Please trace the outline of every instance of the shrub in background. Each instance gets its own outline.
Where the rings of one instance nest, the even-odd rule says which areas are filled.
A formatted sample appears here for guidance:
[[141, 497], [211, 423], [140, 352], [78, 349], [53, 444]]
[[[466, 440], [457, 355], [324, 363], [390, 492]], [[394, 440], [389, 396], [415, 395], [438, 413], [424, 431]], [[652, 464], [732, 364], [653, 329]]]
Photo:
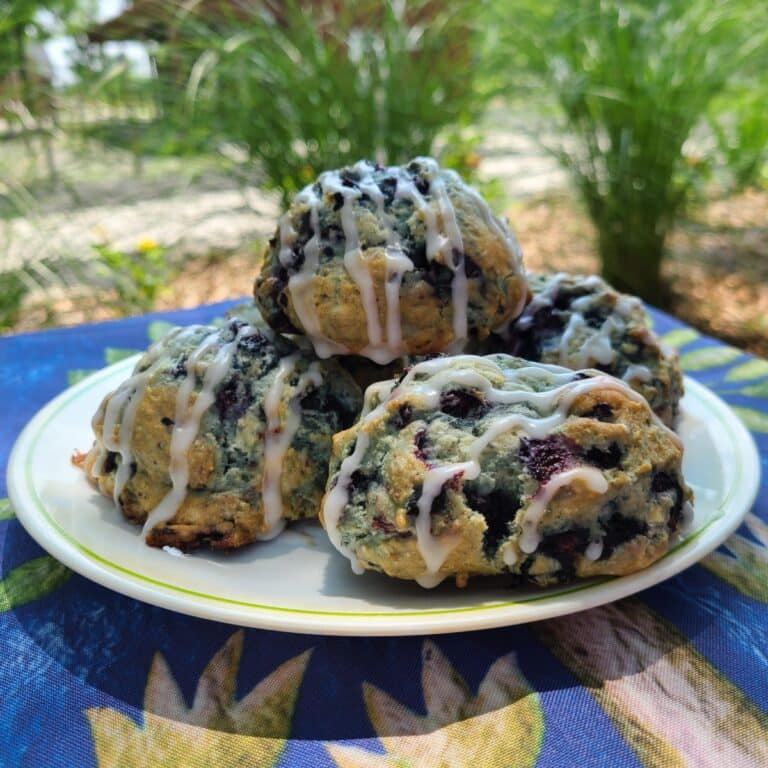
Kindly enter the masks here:
[[509, 73], [508, 83], [518, 89], [529, 86], [534, 97], [545, 93], [556, 100], [561, 140], [551, 149], [571, 172], [583, 202], [596, 227], [604, 276], [618, 287], [657, 302], [663, 298], [660, 270], [666, 238], [701, 175], [702, 165], [686, 156], [685, 146], [706, 115], [707, 109], [737, 75], [766, 57], [768, 5], [747, 0], [652, 0], [644, 2], [625, 0], [570, 0], [511, 0], [495, 6], [501, 40], [495, 55], [502, 67], [505, 51], [513, 50], [528, 80], [521, 77], [520, 69]]
[[20, 317], [21, 306], [28, 289], [17, 271], [0, 273], [0, 332], [10, 330]]
[[158, 296], [167, 286], [173, 271], [168, 261], [166, 250], [150, 239], [139, 242], [136, 251], [132, 253], [120, 251], [103, 244], [93, 246], [96, 256], [96, 264], [102, 277], [106, 278], [110, 286], [115, 291], [115, 299], [111, 302], [112, 308], [122, 315], [127, 315], [150, 311], [153, 307]]
[[752, 186], [764, 185], [768, 180], [765, 170], [768, 162], [768, 81], [763, 72], [754, 78], [741, 82], [713, 102], [710, 109], [710, 118], [719, 149], [727, 165], [729, 187], [736, 191]]
[[410, 2], [364, 0], [357, 3], [291, 1], [279, 4], [243, 3], [234, 12], [205, 20], [193, 14], [181, 17], [175, 43], [181, 56], [195, 56], [186, 88], [194, 125], [204, 125], [218, 139], [239, 144], [263, 168], [268, 185], [282, 192], [284, 202], [320, 172], [365, 157], [393, 164], [432, 151], [436, 136], [445, 128], [476, 121], [485, 106], [486, 96], [478, 86], [478, 16], [485, 3], [468, 0], [418, 0]]

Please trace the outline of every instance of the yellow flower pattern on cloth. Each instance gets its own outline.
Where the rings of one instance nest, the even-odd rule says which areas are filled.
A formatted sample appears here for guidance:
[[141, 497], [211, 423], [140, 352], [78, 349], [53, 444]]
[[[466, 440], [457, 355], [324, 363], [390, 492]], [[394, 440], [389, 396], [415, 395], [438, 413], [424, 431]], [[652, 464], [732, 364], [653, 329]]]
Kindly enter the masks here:
[[529, 768], [535, 765], [543, 741], [544, 723], [539, 698], [518, 668], [513, 654], [503, 656], [491, 664], [475, 695], [435, 643], [426, 640], [422, 653], [422, 684], [427, 716], [418, 715], [375, 686], [364, 683], [363, 693], [369, 718], [386, 752], [384, 756], [342, 744], [328, 744], [327, 749], [339, 768], [479, 768], [483, 766]]
[[288, 737], [298, 692], [311, 652], [307, 651], [283, 663], [240, 700], [235, 700], [236, 679], [242, 653], [243, 633], [241, 629], [232, 636], [211, 660], [200, 677], [192, 705], [188, 707], [164, 657], [159, 653], [155, 654], [145, 689], [143, 725], [139, 725], [122, 713], [109, 708], [90, 708], [85, 713], [91, 726], [98, 768], [208, 768], [241, 768], [245, 766], [269, 767], [275, 764], [283, 751]]

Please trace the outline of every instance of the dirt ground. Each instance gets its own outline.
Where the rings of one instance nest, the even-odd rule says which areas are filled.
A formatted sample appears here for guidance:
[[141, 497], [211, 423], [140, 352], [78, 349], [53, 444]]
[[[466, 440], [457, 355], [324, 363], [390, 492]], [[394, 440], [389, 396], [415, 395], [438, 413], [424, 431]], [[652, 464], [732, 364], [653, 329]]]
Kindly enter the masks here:
[[[768, 355], [768, 191], [750, 191], [736, 197], [711, 203], [694, 212], [678, 228], [671, 239], [664, 273], [672, 294], [671, 305], [663, 308], [701, 330], [760, 355]], [[588, 219], [571, 196], [562, 192], [517, 204], [506, 212], [524, 250], [526, 267], [530, 270], [563, 270], [593, 274], [599, 267], [595, 249], [595, 234]], [[252, 250], [247, 253], [237, 253], [222, 259], [196, 259], [188, 262], [157, 301], [156, 309], [189, 307], [250, 294], [256, 259]], [[46, 309], [28, 306], [16, 330], [30, 330], [45, 324], [72, 324], [115, 316], [102, 297], [80, 295], [62, 298]]]

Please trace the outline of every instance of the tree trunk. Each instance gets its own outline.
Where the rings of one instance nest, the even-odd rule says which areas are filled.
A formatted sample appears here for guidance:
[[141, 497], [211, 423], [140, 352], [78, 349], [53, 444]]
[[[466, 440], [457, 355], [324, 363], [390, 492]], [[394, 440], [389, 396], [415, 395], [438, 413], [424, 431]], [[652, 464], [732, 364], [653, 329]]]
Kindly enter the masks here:
[[600, 230], [599, 241], [599, 248], [602, 265], [602, 276], [618, 290], [640, 296], [645, 301], [661, 307], [666, 303], [667, 295], [661, 280], [661, 265], [663, 257], [666, 232], [622, 232], [615, 228], [608, 233], [603, 226]]

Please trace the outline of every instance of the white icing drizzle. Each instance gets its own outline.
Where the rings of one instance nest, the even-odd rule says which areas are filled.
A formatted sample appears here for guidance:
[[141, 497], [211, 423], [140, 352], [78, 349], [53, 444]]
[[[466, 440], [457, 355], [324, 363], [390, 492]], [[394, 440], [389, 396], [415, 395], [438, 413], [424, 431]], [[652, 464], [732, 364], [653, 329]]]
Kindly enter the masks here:
[[601, 556], [603, 551], [604, 543], [602, 538], [590, 541], [585, 551], [585, 558], [590, 561], [597, 561]]
[[[523, 253], [518, 241], [505, 218], [500, 219], [495, 217], [482, 197], [473, 187], [465, 185], [465, 188], [474, 199], [476, 203], [476, 209], [480, 214], [486, 226], [497, 235], [506, 246], [508, 257], [508, 264], [513, 275], [517, 277], [521, 285], [518, 302], [507, 321], [494, 330], [498, 333], [505, 333], [511, 323], [523, 312], [527, 298], [527, 292], [524, 287], [527, 283], [525, 269], [523, 263]], [[446, 172], [460, 182], [459, 176], [452, 171]]]
[[538, 525], [546, 510], [549, 503], [560, 489], [569, 485], [576, 481], [580, 481], [591, 491], [596, 494], [604, 494], [610, 486], [600, 470], [592, 467], [577, 467], [572, 469], [566, 470], [551, 477], [546, 484], [542, 485], [530, 501], [524, 512], [521, 523], [522, 531], [518, 543], [521, 550], [526, 553], [532, 553], [537, 549], [541, 539]]
[[636, 297], [626, 294], [620, 294], [619, 298], [616, 302], [615, 306], [615, 310], [620, 316], [626, 320], [630, 319], [635, 312], [636, 314], [638, 310], [644, 312], [642, 302]]
[[177, 548], [167, 545], [162, 547], [163, 551], [170, 555], [175, 557], [184, 558], [188, 556], [183, 552]]
[[172, 488], [155, 508], [149, 513], [142, 532], [145, 538], [156, 525], [173, 518], [186, 497], [189, 477], [188, 452], [198, 434], [202, 416], [214, 402], [216, 389], [229, 372], [234, 354], [241, 339], [259, 332], [255, 327], [245, 325], [240, 328], [232, 341], [221, 345], [215, 352], [208, 364], [203, 377], [202, 385], [193, 402], [190, 402], [196, 382], [196, 366], [208, 350], [214, 348], [221, 337], [219, 330], [211, 331], [201, 342], [186, 362], [187, 375], [177, 390], [174, 425], [171, 436], [169, 472]]
[[264, 462], [261, 491], [264, 514], [264, 530], [257, 538], [267, 540], [275, 537], [281, 532], [285, 525], [283, 514], [281, 481], [284, 457], [293, 439], [301, 424], [302, 412], [300, 400], [311, 385], [317, 387], [322, 385], [323, 380], [318, 362], [312, 363], [306, 372], [299, 377], [293, 394], [287, 406], [284, 421], [280, 417], [280, 405], [289, 378], [293, 373], [301, 355], [297, 352], [283, 358], [279, 362], [276, 374], [264, 398], [263, 407], [267, 421], [264, 448]]
[[524, 312], [515, 323], [516, 327], [521, 330], [527, 330], [531, 327], [534, 317], [538, 310], [553, 305], [555, 297], [559, 291], [561, 285], [569, 276], [565, 273], [556, 273], [549, 278], [543, 290], [534, 296], [525, 308]]
[[[344, 265], [357, 287], [365, 314], [368, 343], [360, 352], [381, 365], [387, 363], [404, 353], [401, 324], [400, 291], [404, 274], [415, 267], [402, 249], [394, 218], [385, 208], [386, 198], [374, 179], [375, 166], [361, 160], [351, 168], [356, 175], [355, 186], [346, 185], [338, 171], [327, 171], [318, 178], [322, 196], [341, 194], [340, 220], [345, 240]], [[506, 225], [494, 218], [484, 200], [452, 171], [442, 171], [432, 158], [420, 157], [415, 160], [423, 170], [433, 202], [428, 202], [419, 191], [410, 175], [402, 168], [392, 167], [385, 170], [396, 179], [395, 198], [410, 200], [424, 221], [427, 260], [441, 263], [453, 272], [451, 284], [453, 316], [453, 351], [461, 351], [468, 336], [468, 287], [461, 234], [445, 180], [462, 187], [475, 199], [476, 207], [484, 222], [508, 248], [510, 269], [523, 281], [524, 274], [519, 246]], [[313, 298], [312, 279], [319, 266], [319, 208], [322, 201], [311, 184], [297, 196], [297, 203], [308, 205], [313, 236], [304, 246], [304, 262], [288, 279], [288, 288], [295, 312], [320, 357], [348, 353], [347, 349], [333, 342], [322, 333]], [[383, 228], [386, 242], [385, 260], [386, 339], [381, 322], [375, 287], [364, 251], [360, 247], [355, 207], [356, 201], [365, 194], [375, 203], [377, 219]], [[296, 236], [287, 213], [281, 220], [279, 258], [285, 268], [293, 271], [295, 258], [291, 246]], [[518, 315], [525, 300], [525, 291], [520, 291], [520, 303], [512, 315]]]
[[679, 529], [679, 533], [686, 533], [691, 529], [694, 519], [694, 507], [688, 500], [683, 504], [682, 511], [682, 520]]
[[631, 364], [627, 369], [621, 378], [626, 382], [636, 382], [647, 383], [652, 381], [653, 375], [651, 371], [647, 366], [635, 364]]
[[[630, 295], [618, 294], [612, 312], [608, 315], [599, 328], [595, 329], [586, 322], [584, 312], [588, 311], [600, 293], [614, 294], [609, 286], [597, 275], [578, 279], [578, 284], [592, 292], [572, 300], [568, 309], [571, 314], [558, 344], [558, 358], [561, 365], [574, 369], [587, 368], [598, 364], [605, 366], [613, 364], [618, 356], [611, 340], [625, 332], [627, 324], [638, 311], [643, 311], [640, 300]], [[574, 278], [566, 273], [558, 273], [551, 276], [542, 291], [533, 298], [516, 324], [520, 331], [530, 330], [536, 312], [545, 307], [553, 306], [564, 283], [572, 282]], [[651, 382], [654, 373], [646, 366], [632, 363], [621, 377], [627, 382]], [[642, 329], [643, 340], [650, 346], [659, 345], [658, 337], [647, 329]]]
[[[438, 572], [458, 540], [452, 536], [434, 536], [431, 531], [431, 510], [434, 500], [446, 484], [459, 477], [465, 480], [476, 479], [481, 473], [480, 459], [484, 450], [499, 436], [517, 430], [528, 436], [541, 439], [565, 422], [575, 399], [595, 389], [613, 389], [644, 406], [653, 422], [667, 433], [679, 448], [681, 439], [654, 415], [644, 398], [618, 379], [602, 374], [574, 381], [574, 373], [555, 366], [532, 364], [515, 369], [503, 369], [490, 358], [465, 355], [427, 360], [412, 366], [400, 383], [382, 382], [371, 386], [366, 393], [366, 409], [361, 417], [357, 444], [353, 453], [342, 462], [336, 485], [326, 499], [324, 513], [326, 528], [334, 545], [355, 564], [356, 556], [347, 548], [341, 546], [338, 523], [348, 499], [348, 484], [353, 472], [360, 466], [371, 438], [363, 430], [384, 412], [388, 404], [404, 393], [420, 396], [426, 409], [438, 407], [444, 387], [462, 386], [480, 391], [488, 402], [495, 404], [527, 404], [537, 415], [511, 414], [500, 417], [482, 434], [475, 438], [466, 450], [466, 460], [429, 468], [424, 475], [416, 523], [417, 544], [426, 568], [418, 581], [423, 586], [433, 586], [440, 581]], [[579, 481], [595, 493], [603, 494], [609, 487], [601, 471], [592, 467], [576, 467], [555, 475], [532, 496], [522, 516], [523, 531], [519, 548], [526, 553], [534, 552], [539, 542], [538, 524], [558, 489]], [[547, 380], [556, 385], [553, 389], [537, 392], [515, 387], [535, 378]], [[501, 378], [511, 389], [499, 389], [494, 387], [490, 378]], [[552, 412], [545, 416], [538, 415], [538, 411]], [[375, 407], [371, 407], [376, 400], [382, 400]]]
[[345, 506], [349, 500], [349, 486], [352, 475], [359, 466], [368, 448], [370, 441], [370, 437], [362, 431], [357, 435], [354, 451], [342, 461], [334, 487], [327, 493], [323, 503], [323, 519], [325, 528], [332, 543], [339, 552], [350, 560], [353, 572], [359, 575], [365, 571], [356, 554], [342, 543], [341, 536], [338, 525]]
[[390, 394], [397, 384], [396, 380], [393, 379], [372, 383], [365, 389], [363, 407], [359, 419], [363, 419], [376, 407], [389, 397]]
[[394, 227], [395, 220], [393, 216], [385, 211], [385, 196], [373, 178], [372, 171], [376, 168], [366, 161], [361, 160], [353, 166], [353, 170], [357, 173], [360, 179], [358, 185], [362, 193], [367, 195], [376, 203], [378, 219], [384, 226], [387, 245], [395, 245], [400, 243], [400, 239]]
[[503, 549], [502, 557], [504, 562], [507, 566], [512, 567], [518, 562], [518, 557], [517, 553], [509, 542]]
[[[414, 270], [414, 266], [411, 260], [407, 257], [399, 246], [388, 245], [385, 252], [386, 263], [385, 284], [385, 291], [387, 318], [387, 338], [386, 351], [384, 355], [377, 355], [382, 362], [390, 362], [394, 357], [404, 354], [406, 348], [403, 343], [402, 336], [400, 302], [400, 289], [405, 272]], [[389, 358], [390, 353], [393, 357], [388, 359], [382, 358]]]
[[[94, 477], [101, 477], [104, 473], [104, 463], [109, 452], [117, 453], [122, 457], [115, 474], [113, 496], [115, 504], [120, 507], [119, 498], [132, 473], [133, 453], [130, 448], [136, 413], [144, 391], [151, 375], [163, 361], [163, 353], [172, 340], [188, 336], [199, 330], [202, 326], [191, 326], [185, 329], [174, 328], [164, 337], [151, 345], [136, 367], [144, 367], [142, 371], [136, 370], [112, 395], [108, 403], [102, 405], [94, 417], [92, 424], [95, 430], [96, 423], [103, 417], [102, 432], [102, 442], [105, 450], [101, 450], [92, 470]], [[114, 435], [116, 427], [119, 433], [116, 439]]]
[[[463, 240], [457, 223], [455, 211], [436, 163], [431, 158], [418, 158], [420, 163], [428, 168], [427, 178], [430, 182], [432, 195], [436, 198], [447, 239], [441, 246], [442, 263], [454, 272], [451, 284], [452, 294], [454, 346], [458, 352], [463, 348], [467, 335], [468, 286], [465, 268]], [[430, 257], [428, 249], [427, 258], [437, 258], [437, 253]]]
[[455, 478], [472, 472], [471, 463], [448, 465], [431, 469], [424, 476], [421, 495], [418, 501], [418, 513], [415, 525], [418, 549], [426, 567], [425, 572], [416, 579], [422, 587], [430, 588], [439, 584], [442, 579], [438, 573], [440, 568], [450, 553], [460, 542], [460, 536], [448, 535], [435, 536], [431, 530], [431, 511], [434, 501], [445, 485]]
[[290, 244], [295, 240], [297, 234], [292, 225], [289, 214], [284, 214], [279, 221], [280, 247], [278, 254], [279, 259], [283, 267], [290, 268], [294, 259], [294, 255]]
[[[573, 381], [574, 372], [557, 366], [535, 363], [516, 369], [502, 369], [493, 361], [492, 356], [484, 357], [464, 355], [431, 359], [413, 366], [399, 384], [391, 391], [390, 398], [396, 397], [400, 389], [407, 386], [412, 391], [423, 384], [422, 391], [428, 395], [428, 407], [436, 407], [439, 401], [440, 390], [434, 386], [446, 383], [470, 383], [482, 391], [488, 400], [495, 403], [508, 404], [525, 402], [549, 410], [559, 400], [558, 412], [565, 418], [565, 413], [576, 397], [594, 389], [612, 389], [620, 392], [626, 397], [648, 408], [651, 421], [666, 433], [678, 448], [682, 448], [682, 442], [679, 436], [662, 421], [650, 408], [644, 397], [617, 378], [595, 371], [591, 378]], [[475, 370], [465, 371], [457, 370], [460, 364], [484, 365], [509, 383], [524, 381], [526, 377], [548, 375], [549, 380], [562, 385], [552, 390], [540, 392], [521, 390], [501, 390], [493, 388], [491, 381]], [[421, 374], [427, 374], [430, 378], [424, 383], [415, 380]], [[537, 419], [538, 422], [546, 421], [547, 417]], [[449, 370], [455, 365], [456, 371]]]
[[[335, 354], [345, 354], [349, 351], [343, 346], [329, 339], [323, 334], [314, 302], [313, 280], [318, 268], [320, 247], [319, 242], [320, 235], [319, 210], [320, 200], [314, 192], [311, 186], [307, 186], [297, 198], [297, 202], [307, 203], [310, 210], [310, 222], [313, 234], [304, 246], [304, 260], [299, 270], [289, 276], [288, 289], [294, 310], [306, 333], [312, 341], [315, 350], [319, 357], [327, 358]], [[279, 227], [280, 237], [279, 259], [285, 268], [290, 269], [294, 261], [294, 255], [290, 245], [297, 235], [290, 223], [290, 214], [286, 213], [281, 219]]]
[[341, 194], [343, 201], [340, 212], [340, 218], [345, 241], [344, 263], [347, 271], [357, 286], [366, 318], [368, 340], [370, 349], [373, 353], [382, 346], [382, 332], [375, 289], [365, 256], [359, 244], [359, 236], [354, 209], [354, 202], [361, 197], [362, 191], [358, 188], [344, 185], [338, 172], [332, 171], [321, 174], [319, 181], [324, 194]]

